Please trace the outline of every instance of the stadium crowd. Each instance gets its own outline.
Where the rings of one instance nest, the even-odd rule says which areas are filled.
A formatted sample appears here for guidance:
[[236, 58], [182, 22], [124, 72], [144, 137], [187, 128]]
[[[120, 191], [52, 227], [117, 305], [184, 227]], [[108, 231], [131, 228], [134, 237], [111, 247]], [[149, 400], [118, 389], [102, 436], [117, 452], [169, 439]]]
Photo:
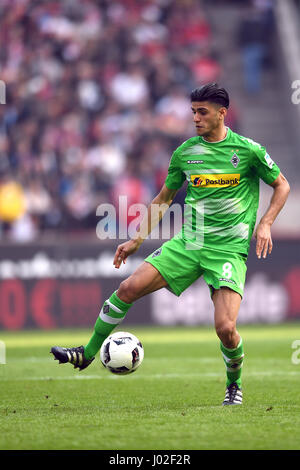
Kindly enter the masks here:
[[[128, 203], [149, 203], [164, 181], [172, 151], [184, 140], [194, 134], [189, 101], [190, 90], [203, 83], [221, 80], [222, 72], [213, 44], [212, 31], [200, 1], [186, 0], [125, 0], [112, 2], [108, 0], [1, 0], [0, 9], [0, 59], [1, 79], [6, 85], [6, 105], [0, 105], [0, 218], [2, 222], [2, 233], [15, 240], [31, 240], [47, 229], [65, 232], [91, 229], [96, 230], [96, 207], [103, 202], [117, 203], [119, 194], [127, 194]], [[232, 107], [226, 121], [236, 131], [236, 112]]]

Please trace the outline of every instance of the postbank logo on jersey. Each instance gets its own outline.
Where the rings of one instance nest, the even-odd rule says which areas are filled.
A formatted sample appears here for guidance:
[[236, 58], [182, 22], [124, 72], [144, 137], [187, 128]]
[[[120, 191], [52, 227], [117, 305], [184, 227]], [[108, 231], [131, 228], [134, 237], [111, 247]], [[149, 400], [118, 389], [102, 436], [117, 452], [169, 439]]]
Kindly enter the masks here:
[[199, 175], [191, 175], [191, 182], [193, 187], [204, 187], [208, 188], [215, 187], [227, 187], [231, 186], [232, 187], [237, 186], [240, 182], [240, 174], [201, 174]]

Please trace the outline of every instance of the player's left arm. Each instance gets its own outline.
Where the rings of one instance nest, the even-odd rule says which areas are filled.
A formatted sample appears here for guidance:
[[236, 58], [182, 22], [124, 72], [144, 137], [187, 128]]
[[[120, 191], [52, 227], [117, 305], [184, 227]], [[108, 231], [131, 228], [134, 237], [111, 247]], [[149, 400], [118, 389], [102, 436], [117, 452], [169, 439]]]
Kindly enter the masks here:
[[263, 258], [266, 258], [267, 254], [271, 254], [273, 246], [271, 234], [271, 227], [279, 213], [283, 207], [287, 199], [290, 189], [289, 183], [282, 173], [280, 173], [277, 178], [269, 185], [273, 187], [273, 194], [269, 206], [267, 210], [261, 219], [258, 225], [255, 233], [256, 243], [256, 253], [259, 260], [263, 255]]

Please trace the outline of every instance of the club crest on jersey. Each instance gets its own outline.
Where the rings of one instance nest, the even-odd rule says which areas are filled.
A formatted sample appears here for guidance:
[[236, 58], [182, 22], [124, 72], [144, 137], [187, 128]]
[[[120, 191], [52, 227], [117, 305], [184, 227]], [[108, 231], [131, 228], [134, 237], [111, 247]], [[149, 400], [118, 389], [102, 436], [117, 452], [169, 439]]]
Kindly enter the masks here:
[[237, 186], [240, 182], [240, 174], [204, 174], [200, 175], [191, 175], [191, 182], [193, 187], [220, 187]]
[[162, 248], [159, 249], [158, 249], [152, 254], [152, 258], [153, 258], [160, 255], [162, 251]]
[[240, 161], [240, 160], [237, 155], [238, 154], [234, 153], [230, 161], [231, 161], [232, 165], [236, 168], [238, 165]]

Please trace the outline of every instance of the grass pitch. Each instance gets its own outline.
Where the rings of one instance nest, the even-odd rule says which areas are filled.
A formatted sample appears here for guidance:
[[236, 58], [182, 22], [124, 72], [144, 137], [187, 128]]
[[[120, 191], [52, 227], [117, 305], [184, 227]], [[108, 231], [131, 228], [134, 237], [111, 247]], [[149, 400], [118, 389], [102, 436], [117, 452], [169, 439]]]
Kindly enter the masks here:
[[89, 368], [80, 373], [69, 364], [59, 365], [48, 352], [53, 345], [74, 346], [87, 343], [91, 331], [76, 330], [68, 331], [0, 332], [0, 339], [6, 344], [6, 365], [0, 365], [1, 402], [0, 407], [0, 449], [96, 449], [101, 450], [150, 449], [154, 450], [219, 449], [300, 449], [300, 366], [292, 362], [292, 343], [300, 338], [300, 323], [280, 325], [240, 327], [239, 331], [243, 338], [245, 347], [245, 358], [243, 376], [244, 402], [242, 406], [222, 407], [225, 389], [225, 368], [219, 348], [219, 343], [212, 327], [174, 328], [124, 328], [139, 337], [145, 347], [145, 360], [136, 372], [127, 376], [115, 376], [103, 368], [98, 357]]

